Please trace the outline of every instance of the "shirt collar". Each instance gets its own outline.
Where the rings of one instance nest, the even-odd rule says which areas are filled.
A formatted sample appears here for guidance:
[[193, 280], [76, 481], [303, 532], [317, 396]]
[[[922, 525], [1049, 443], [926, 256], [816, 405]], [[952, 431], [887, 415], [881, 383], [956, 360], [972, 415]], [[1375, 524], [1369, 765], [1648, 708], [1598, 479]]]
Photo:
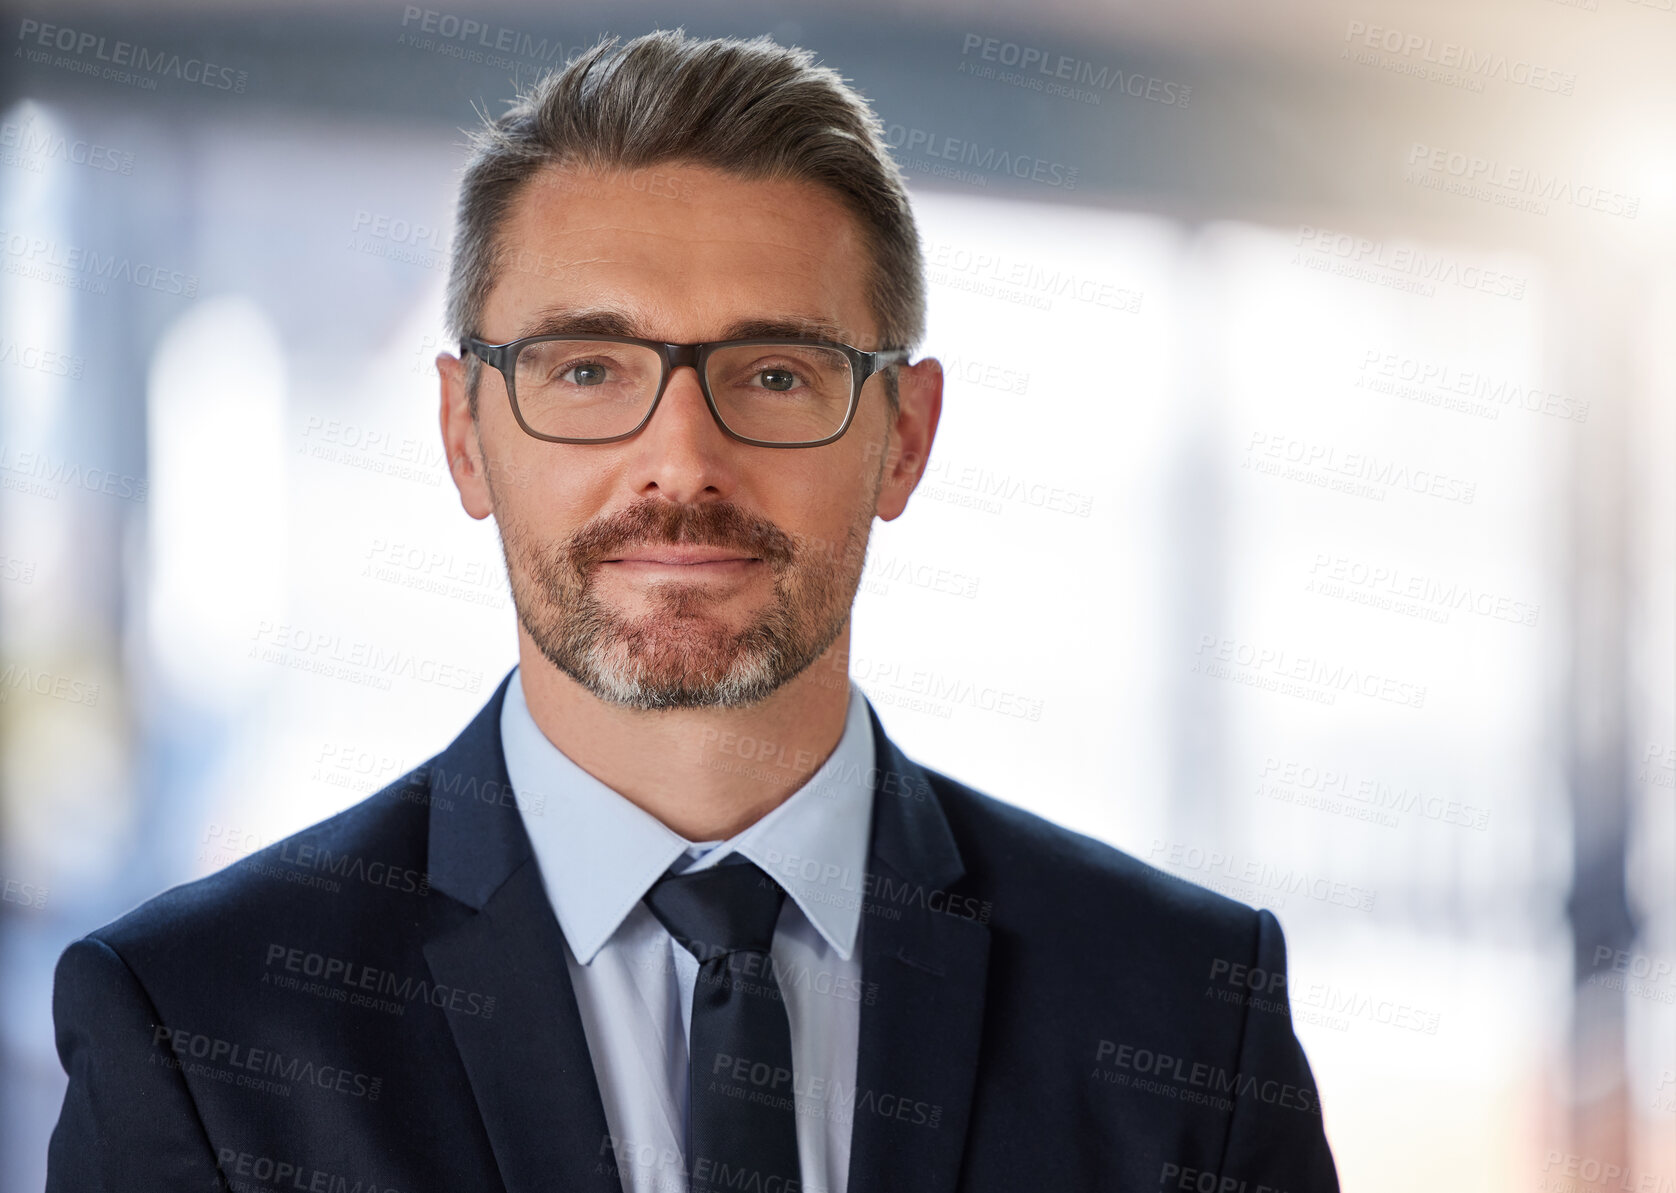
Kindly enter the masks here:
[[546, 738], [529, 712], [518, 671], [504, 698], [499, 728], [508, 774], [555, 915], [576, 958], [587, 965], [657, 879], [684, 858], [697, 871], [738, 852], [775, 878], [842, 959], [850, 960], [858, 933], [870, 828], [875, 749], [866, 697], [851, 680], [845, 728], [836, 749], [803, 786], [759, 820], [713, 848], [691, 842], [581, 768]]

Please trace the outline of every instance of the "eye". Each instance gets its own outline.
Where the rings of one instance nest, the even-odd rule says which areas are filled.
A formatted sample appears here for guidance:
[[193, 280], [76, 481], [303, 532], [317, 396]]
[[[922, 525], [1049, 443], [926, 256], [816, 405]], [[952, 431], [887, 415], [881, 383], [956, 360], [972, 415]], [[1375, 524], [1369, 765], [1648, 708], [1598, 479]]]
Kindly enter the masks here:
[[772, 366], [757, 371], [754, 375], [763, 379], [763, 388], [778, 392], [786, 392], [797, 384], [798, 376], [792, 370], [776, 366]]
[[569, 364], [555, 375], [562, 381], [574, 375], [572, 383], [582, 387], [589, 387], [601, 384], [607, 379], [608, 367], [604, 362], [596, 360], [584, 360]]

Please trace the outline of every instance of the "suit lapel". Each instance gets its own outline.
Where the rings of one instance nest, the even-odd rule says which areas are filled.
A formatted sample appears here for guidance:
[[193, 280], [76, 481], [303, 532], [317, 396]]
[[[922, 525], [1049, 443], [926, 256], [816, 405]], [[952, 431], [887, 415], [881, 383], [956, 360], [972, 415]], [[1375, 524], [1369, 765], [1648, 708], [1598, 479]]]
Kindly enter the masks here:
[[500, 743], [500, 713], [510, 674], [486, 706], [453, 743], [430, 763], [430, 883], [446, 897], [431, 924], [424, 950], [434, 981], [447, 987], [482, 991], [496, 998], [493, 1016], [448, 1015], [448, 1021], [508, 1193], [563, 1189], [620, 1193], [603, 1105], [565, 959], [565, 941], [550, 904], [513, 796]]
[[869, 701], [879, 778], [875, 792], [868, 870], [870, 887], [863, 902], [862, 979], [874, 997], [862, 1005], [848, 1193], [881, 1193], [909, 1188], [919, 1193], [952, 1193], [959, 1175], [978, 1060], [985, 999], [989, 932], [977, 901], [949, 894], [949, 887], [965, 872], [956, 845], [926, 775], [890, 741]]

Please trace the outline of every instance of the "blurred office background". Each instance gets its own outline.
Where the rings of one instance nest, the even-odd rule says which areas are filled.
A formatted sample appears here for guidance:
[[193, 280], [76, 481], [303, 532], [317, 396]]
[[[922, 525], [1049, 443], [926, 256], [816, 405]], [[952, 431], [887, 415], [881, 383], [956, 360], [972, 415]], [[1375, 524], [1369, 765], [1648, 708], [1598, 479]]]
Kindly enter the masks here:
[[1669, 0], [1189, 3], [545, 5], [521, 0], [129, 6], [109, 0], [10, 9], [0, 110], [0, 1188], [39, 1189], [63, 1087], [49, 1020], [52, 965], [67, 942], [149, 898], [349, 805], [446, 745], [515, 662], [514, 622], [494, 528], [461, 513], [437, 439], [435, 366], [455, 179], [473, 113], [608, 33], [769, 34], [813, 49], [874, 102], [913, 188], [931, 275], [928, 342], [948, 373], [942, 425], [925, 482], [900, 521], [877, 525], [856, 613], [852, 672], [910, 756], [1184, 876], [1277, 911], [1288, 935], [1296, 1027], [1315, 1069], [1344, 1188], [1358, 1192], [1669, 1188], [1676, 1179], [1676, 490], [1676, 72], [1676, 14]]

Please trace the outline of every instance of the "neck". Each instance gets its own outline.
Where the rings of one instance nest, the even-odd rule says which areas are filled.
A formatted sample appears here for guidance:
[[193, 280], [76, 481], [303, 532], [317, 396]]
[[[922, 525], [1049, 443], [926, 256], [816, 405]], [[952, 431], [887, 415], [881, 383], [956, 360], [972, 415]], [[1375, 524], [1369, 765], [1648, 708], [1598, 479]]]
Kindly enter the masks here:
[[816, 662], [760, 704], [747, 708], [630, 709], [604, 702], [547, 661], [522, 626], [519, 630], [519, 676], [531, 716], [546, 738], [581, 768], [688, 840], [726, 840], [755, 822], [800, 789], [835, 750], [844, 733], [849, 701], [848, 656], [850, 630], [847, 623], [836, 641]]

